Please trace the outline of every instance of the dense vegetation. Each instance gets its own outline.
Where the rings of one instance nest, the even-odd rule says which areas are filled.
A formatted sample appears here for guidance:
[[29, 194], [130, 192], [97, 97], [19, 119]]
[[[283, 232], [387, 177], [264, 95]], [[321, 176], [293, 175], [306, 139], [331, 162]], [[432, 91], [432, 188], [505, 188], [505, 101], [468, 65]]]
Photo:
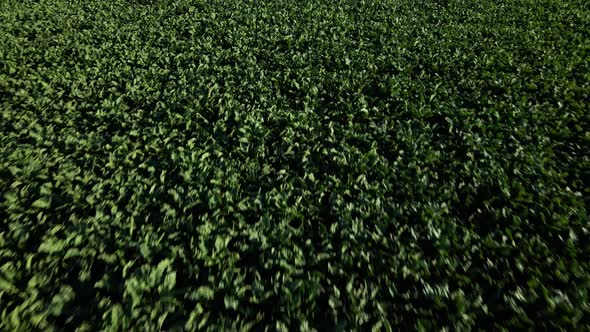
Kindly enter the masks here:
[[195, 329], [311, 330], [438, 328], [464, 329], [477, 328], [590, 329], [590, 7], [587, 0], [440, 0], [247, 1], [229, 0], [50, 0], [30, 1], [2, 0], [0, 10], [0, 329], [158, 330]]

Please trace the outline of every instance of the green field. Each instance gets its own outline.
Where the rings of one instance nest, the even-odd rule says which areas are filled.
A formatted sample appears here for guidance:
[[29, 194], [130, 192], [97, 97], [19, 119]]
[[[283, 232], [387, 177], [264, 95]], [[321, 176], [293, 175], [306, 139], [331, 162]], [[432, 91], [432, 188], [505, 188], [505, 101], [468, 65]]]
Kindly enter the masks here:
[[590, 330], [590, 3], [586, 0], [269, 0], [263, 1], [215, 0], [0, 0], [0, 331], [87, 331], [228, 330], [276, 331], [521, 330]]

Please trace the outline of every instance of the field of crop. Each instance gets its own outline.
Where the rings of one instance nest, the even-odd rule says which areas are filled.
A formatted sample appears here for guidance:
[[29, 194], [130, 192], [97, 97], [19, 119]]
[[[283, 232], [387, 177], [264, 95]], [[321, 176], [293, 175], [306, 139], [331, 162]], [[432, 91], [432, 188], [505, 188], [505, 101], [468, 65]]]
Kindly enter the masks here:
[[237, 0], [1, 0], [0, 5], [0, 330], [212, 330], [339, 330], [476, 329], [589, 329], [590, 323], [590, 5], [587, 0], [300, 0], [241, 1]]

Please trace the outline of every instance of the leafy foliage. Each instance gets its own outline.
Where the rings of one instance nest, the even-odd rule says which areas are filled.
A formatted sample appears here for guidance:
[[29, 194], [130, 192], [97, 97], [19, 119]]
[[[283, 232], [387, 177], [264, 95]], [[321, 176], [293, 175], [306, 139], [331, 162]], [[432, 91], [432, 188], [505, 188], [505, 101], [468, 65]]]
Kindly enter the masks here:
[[0, 2], [0, 330], [124, 330], [139, 326], [146, 330], [327, 330], [468, 329], [485, 326], [501, 329], [573, 329], [590, 326], [590, 60], [590, 10], [587, 0], [412, 1], [406, 0], [283, 1], [175, 0], [5, 1]]

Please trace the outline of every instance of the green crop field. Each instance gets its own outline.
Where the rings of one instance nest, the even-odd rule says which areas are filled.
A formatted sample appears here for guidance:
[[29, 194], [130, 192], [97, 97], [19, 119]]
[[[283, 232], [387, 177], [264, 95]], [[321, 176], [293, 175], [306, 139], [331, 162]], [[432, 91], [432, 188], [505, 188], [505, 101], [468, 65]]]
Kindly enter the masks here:
[[0, 331], [175, 331], [179, 330], [252, 331], [560, 330], [590, 330], [590, 2], [586, 0], [248, 0], [0, 0]]

